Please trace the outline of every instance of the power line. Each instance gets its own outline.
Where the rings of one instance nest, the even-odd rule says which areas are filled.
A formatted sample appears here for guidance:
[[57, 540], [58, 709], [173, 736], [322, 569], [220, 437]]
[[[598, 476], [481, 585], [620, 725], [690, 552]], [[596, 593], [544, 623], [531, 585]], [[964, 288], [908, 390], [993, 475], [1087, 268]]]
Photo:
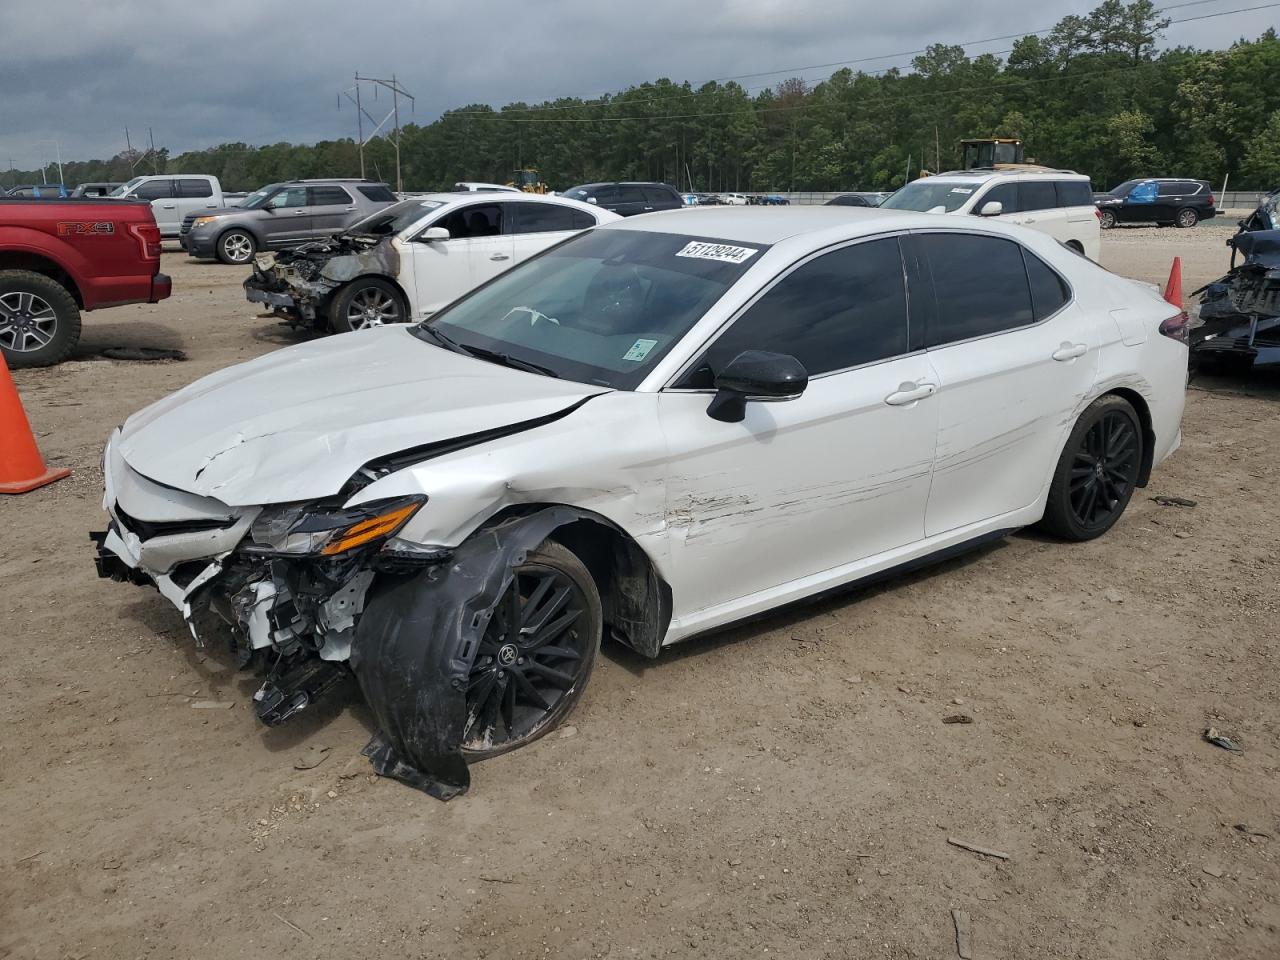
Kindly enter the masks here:
[[[928, 52], [926, 48], [798, 67], [790, 67], [754, 73], [687, 82], [691, 87], [785, 74], [793, 75], [809, 71], [919, 55]], [[616, 106], [616, 95], [605, 93], [598, 100], [572, 104], [503, 109], [503, 113], [519, 112], [523, 113]], [[959, 42], [950, 46], [965, 47], [1050, 33], [1056, 26], [977, 40]], [[1153, 10], [1153, 15], [1188, 7], [1223, 2], [1227, 0], [1188, 0]], [[689, 98], [702, 95], [695, 92], [637, 100], [629, 98], [627, 105]], [[1169, 25], [1265, 8], [1265, 6], [1211, 14], [1171, 21]], [[449, 116], [488, 116], [497, 111], [448, 111]], [[772, 88], [773, 83], [743, 88], [748, 91]], [[989, 51], [979, 55], [1001, 55], [1012, 51]], [[871, 75], [882, 73], [894, 67], [863, 72]], [[614, 99], [604, 100], [612, 95]]]
[[[741, 110], [695, 113], [689, 114], [610, 116], [572, 117], [510, 117], [505, 114], [476, 112], [472, 114], [453, 112], [447, 114], [446, 119], [461, 116], [474, 120], [514, 124], [551, 123], [583, 123], [668, 120], [678, 120], [719, 117], [737, 115]], [[1266, 9], [1280, 7], [1280, 2], [1265, 4], [1174, 20], [1170, 24], [1197, 21]], [[785, 112], [812, 108], [816, 104], [798, 104], [793, 106], [756, 108], [755, 113]], [[1078, 77], [1125, 71], [1132, 68], [1119, 68], [1092, 74], [1081, 74], [1070, 77], [1053, 77], [1021, 83], [1039, 83], [1048, 81], [1074, 79]], [[650, 102], [661, 102], [667, 100], [684, 99], [698, 94], [682, 94], [677, 96], [653, 98]], [[627, 100], [620, 103], [609, 103], [602, 106], [629, 106], [646, 101]], [[909, 95], [901, 99], [910, 99], [915, 96], [945, 95], [959, 91], [952, 90], [918, 95]], [[521, 108], [516, 112], [539, 112], [543, 109], [567, 109], [566, 108]], [[1196, 3], [1213, 2], [1217, 0], [1195, 0]], [[975, 89], [991, 89], [988, 85]], [[596, 106], [594, 103], [575, 106]], [[1181, 6], [1195, 5], [1190, 3]]]

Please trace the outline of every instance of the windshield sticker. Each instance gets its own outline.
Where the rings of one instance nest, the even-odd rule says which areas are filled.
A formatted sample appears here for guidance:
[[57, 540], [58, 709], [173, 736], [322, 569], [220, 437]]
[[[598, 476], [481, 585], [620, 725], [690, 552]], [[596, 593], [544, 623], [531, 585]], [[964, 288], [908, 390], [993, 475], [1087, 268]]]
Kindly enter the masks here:
[[973, 188], [954, 187], [950, 192], [954, 194], [959, 194], [968, 195], [973, 192]]
[[757, 253], [758, 249], [737, 246], [696, 241], [691, 241], [683, 249], [677, 252], [675, 256], [713, 260], [737, 264], [741, 264]]
[[654, 339], [637, 339], [631, 347], [624, 355], [622, 359], [626, 361], [639, 362], [643, 361], [658, 342]]
[[426, 200], [419, 203], [420, 207], [428, 209], [434, 209], [444, 205], [442, 201], [436, 201]]

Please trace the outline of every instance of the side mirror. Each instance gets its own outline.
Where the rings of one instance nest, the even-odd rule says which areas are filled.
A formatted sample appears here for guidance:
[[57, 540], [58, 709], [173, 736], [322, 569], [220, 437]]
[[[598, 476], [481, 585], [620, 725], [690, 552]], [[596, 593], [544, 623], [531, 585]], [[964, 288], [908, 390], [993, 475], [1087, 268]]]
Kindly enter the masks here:
[[741, 352], [713, 379], [717, 392], [707, 409], [708, 416], [723, 422], [741, 422], [745, 416], [745, 405], [748, 400], [776, 401], [793, 399], [801, 395], [807, 386], [809, 376], [803, 365], [793, 356], [765, 351], [750, 350]]
[[988, 201], [980, 208], [979, 215], [985, 217], [997, 216], [1003, 214], [1003, 206], [1001, 201]]
[[431, 242], [444, 241], [450, 239], [451, 235], [447, 228], [436, 226], [427, 228], [418, 238], [421, 242]]

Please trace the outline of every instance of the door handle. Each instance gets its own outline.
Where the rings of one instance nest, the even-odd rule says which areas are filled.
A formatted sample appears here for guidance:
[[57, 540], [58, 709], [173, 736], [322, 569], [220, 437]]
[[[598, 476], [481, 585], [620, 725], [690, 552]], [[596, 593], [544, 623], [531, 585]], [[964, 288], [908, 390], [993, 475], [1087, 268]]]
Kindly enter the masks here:
[[162, 209], [176, 209], [176, 204], [171, 203], [161, 204]]
[[505, 261], [511, 258], [505, 254], [498, 253], [491, 255], [490, 259], [493, 261]]
[[301, 216], [305, 215], [309, 212], [305, 210], [297, 210], [292, 214], [295, 216]]
[[897, 390], [886, 397], [884, 402], [889, 405], [896, 406], [907, 406], [934, 394], [937, 389], [936, 385], [931, 383], [925, 383], [903, 382]]
[[354, 206], [350, 206], [345, 208], [345, 212], [355, 212], [357, 208]]
[[1059, 348], [1051, 354], [1052, 360], [1063, 362], [1070, 361], [1082, 356], [1087, 352], [1088, 348], [1087, 344], [1074, 344], [1064, 341]]

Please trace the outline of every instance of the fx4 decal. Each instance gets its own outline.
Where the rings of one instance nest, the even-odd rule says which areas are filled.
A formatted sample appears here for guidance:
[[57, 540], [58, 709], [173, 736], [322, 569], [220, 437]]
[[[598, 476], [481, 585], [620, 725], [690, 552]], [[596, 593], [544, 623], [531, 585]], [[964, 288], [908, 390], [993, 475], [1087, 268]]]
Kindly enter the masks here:
[[100, 236], [113, 235], [115, 231], [115, 224], [110, 221], [59, 221], [57, 225], [57, 236]]

